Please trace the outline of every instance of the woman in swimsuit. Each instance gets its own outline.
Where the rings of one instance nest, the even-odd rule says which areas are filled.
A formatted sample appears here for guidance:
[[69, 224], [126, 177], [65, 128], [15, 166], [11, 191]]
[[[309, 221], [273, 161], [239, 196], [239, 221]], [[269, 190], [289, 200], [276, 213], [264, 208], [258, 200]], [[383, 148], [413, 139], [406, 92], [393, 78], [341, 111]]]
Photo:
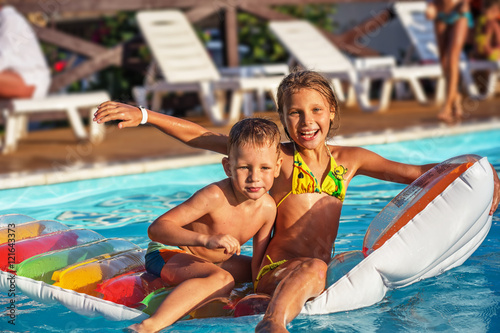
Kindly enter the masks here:
[[[339, 119], [339, 111], [336, 97], [328, 81], [319, 74], [309, 71], [293, 72], [283, 80], [278, 89], [278, 110], [282, 124], [291, 142], [281, 144], [283, 162], [281, 172], [270, 191], [278, 206], [274, 234], [267, 248], [256, 283], [256, 291], [270, 295], [271, 299], [266, 314], [255, 330], [265, 332], [286, 331], [286, 325], [296, 317], [307, 300], [320, 294], [325, 288], [327, 265], [333, 256], [333, 247], [337, 234], [344, 195], [349, 183], [355, 175], [365, 175], [385, 180], [409, 184], [434, 165], [421, 166], [404, 164], [388, 160], [363, 148], [330, 145], [326, 143]], [[227, 154], [227, 136], [213, 132], [188, 121], [148, 111], [148, 122], [168, 134], [193, 147], [212, 150], [223, 154]], [[114, 102], [106, 102], [101, 105], [94, 119], [100, 123], [120, 119], [119, 128], [137, 126], [142, 120], [141, 111], [136, 107]], [[497, 177], [495, 184], [495, 199], [492, 207], [496, 208], [500, 199], [500, 182]]]
[[462, 99], [458, 90], [459, 80], [459, 64], [462, 51], [468, 35], [469, 29], [473, 27], [473, 21], [468, 0], [443, 0], [439, 1], [429, 2], [427, 13], [427, 19], [435, 21], [435, 30], [441, 66], [447, 83], [445, 103], [438, 115], [438, 119], [450, 124], [461, 120], [463, 116]]

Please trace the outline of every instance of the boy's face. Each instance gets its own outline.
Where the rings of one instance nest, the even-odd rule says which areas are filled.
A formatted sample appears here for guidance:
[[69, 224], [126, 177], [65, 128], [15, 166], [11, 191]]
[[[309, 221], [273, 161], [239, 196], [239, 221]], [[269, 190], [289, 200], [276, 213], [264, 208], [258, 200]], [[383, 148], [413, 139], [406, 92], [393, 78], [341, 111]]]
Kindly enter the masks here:
[[241, 194], [248, 199], [257, 200], [270, 190], [273, 184], [275, 178], [279, 176], [282, 159], [280, 158], [275, 145], [269, 146], [256, 146], [249, 144], [243, 146], [233, 147], [229, 153], [229, 157], [224, 158], [222, 161], [226, 175], [231, 178], [233, 187], [236, 195]]

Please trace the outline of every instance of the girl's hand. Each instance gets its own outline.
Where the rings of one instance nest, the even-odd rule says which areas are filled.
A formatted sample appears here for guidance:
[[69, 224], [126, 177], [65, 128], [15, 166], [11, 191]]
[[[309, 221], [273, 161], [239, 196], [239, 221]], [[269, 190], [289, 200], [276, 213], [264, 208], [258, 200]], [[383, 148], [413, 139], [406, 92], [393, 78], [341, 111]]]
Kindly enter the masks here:
[[209, 235], [205, 247], [211, 249], [224, 248], [224, 253], [232, 255], [235, 254], [240, 255], [241, 251], [240, 245], [239, 241], [232, 236], [228, 235]]
[[494, 215], [493, 214], [496, 210], [497, 209], [500, 202], [500, 180], [496, 171], [492, 165], [494, 176], [494, 186], [493, 201], [492, 206], [490, 211], [490, 215]]
[[101, 104], [98, 108], [98, 111], [94, 115], [93, 121], [95, 121], [98, 123], [105, 123], [109, 121], [116, 120], [120, 121], [118, 125], [120, 129], [127, 127], [134, 127], [139, 125], [142, 120], [142, 114], [141, 110], [137, 107], [117, 102], [109, 101]]

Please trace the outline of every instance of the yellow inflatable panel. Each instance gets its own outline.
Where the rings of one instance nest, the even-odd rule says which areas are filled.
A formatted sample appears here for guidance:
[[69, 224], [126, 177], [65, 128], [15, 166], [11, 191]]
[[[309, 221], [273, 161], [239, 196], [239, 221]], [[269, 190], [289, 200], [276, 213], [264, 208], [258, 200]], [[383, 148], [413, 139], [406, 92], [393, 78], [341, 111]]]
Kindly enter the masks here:
[[133, 250], [111, 255], [103, 255], [68, 267], [62, 270], [55, 271], [51, 279], [55, 281], [54, 286], [72, 290], [94, 296], [99, 295], [95, 290], [98, 284], [104, 280], [109, 279], [128, 272], [140, 271], [145, 269], [144, 262], [145, 250]]
[[21, 224], [12, 223], [7, 226], [0, 226], [0, 244], [7, 243], [9, 240], [9, 235], [15, 234], [15, 240], [18, 241], [29, 238], [35, 237], [41, 235], [63, 230], [70, 229], [63, 224], [56, 221], [46, 220], [40, 220]]

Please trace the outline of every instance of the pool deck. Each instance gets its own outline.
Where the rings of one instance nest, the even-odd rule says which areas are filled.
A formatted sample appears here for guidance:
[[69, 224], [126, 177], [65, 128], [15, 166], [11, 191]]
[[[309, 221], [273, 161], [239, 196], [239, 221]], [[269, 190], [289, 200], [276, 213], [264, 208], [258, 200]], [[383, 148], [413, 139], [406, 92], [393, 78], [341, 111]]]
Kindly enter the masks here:
[[[174, 139], [170, 138], [151, 126], [144, 126], [120, 130], [114, 125], [107, 125], [105, 140], [98, 144], [80, 141], [75, 138], [70, 128], [34, 131], [21, 140], [16, 151], [7, 155], [0, 155], [0, 189], [39, 185], [94, 178], [138, 173], [220, 162], [221, 155], [188, 147]], [[341, 125], [333, 142], [344, 145], [359, 145], [381, 143], [457, 134], [474, 131], [500, 128], [500, 97], [485, 101], [465, 101], [464, 106], [466, 118], [459, 124], [449, 126], [439, 122], [435, 117], [440, 107], [433, 105], [420, 105], [414, 101], [392, 101], [388, 111], [376, 113], [366, 113], [355, 107], [341, 107]], [[194, 116], [187, 119], [221, 133], [228, 133], [231, 127], [212, 127], [205, 116]], [[279, 123], [276, 112], [259, 112], [254, 115], [269, 118]]]

